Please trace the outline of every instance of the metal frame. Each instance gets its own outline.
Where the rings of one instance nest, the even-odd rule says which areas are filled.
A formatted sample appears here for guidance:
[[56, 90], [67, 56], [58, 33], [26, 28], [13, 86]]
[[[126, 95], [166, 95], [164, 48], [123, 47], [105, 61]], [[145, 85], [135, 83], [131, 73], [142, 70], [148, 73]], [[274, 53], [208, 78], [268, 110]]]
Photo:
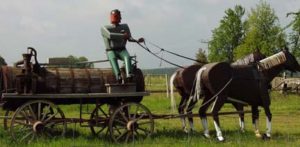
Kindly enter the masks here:
[[83, 93], [75, 94], [35, 94], [26, 94], [8, 93], [4, 93], [2, 94], [2, 98], [4, 101], [10, 99], [50, 99], [78, 99], [87, 98], [85, 99], [94, 98], [122, 98], [127, 97], [144, 96], [148, 96], [151, 94], [148, 92], [130, 92], [126, 93], [89, 93], [81, 94]]

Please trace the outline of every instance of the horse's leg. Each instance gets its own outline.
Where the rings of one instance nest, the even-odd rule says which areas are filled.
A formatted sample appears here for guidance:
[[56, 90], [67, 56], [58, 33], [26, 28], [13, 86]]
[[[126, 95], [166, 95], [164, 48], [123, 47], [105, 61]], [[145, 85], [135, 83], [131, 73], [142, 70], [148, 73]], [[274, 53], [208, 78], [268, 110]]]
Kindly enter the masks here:
[[188, 96], [185, 96], [183, 94], [178, 108], [178, 112], [181, 116], [180, 117], [182, 123], [182, 127], [185, 133], [186, 132], [187, 134], [188, 130], [186, 126], [186, 122], [185, 119], [184, 110], [186, 106], [188, 98]]
[[261, 138], [261, 135], [259, 129], [259, 115], [258, 106], [251, 106], [252, 114], [252, 122], [254, 127], [255, 135], [256, 137]]
[[187, 108], [187, 114], [190, 126], [191, 131], [195, 131], [193, 123], [193, 112], [192, 111], [197, 101], [198, 100], [194, 100], [194, 98], [190, 98], [190, 101]]
[[264, 106], [264, 108], [266, 116], [266, 124], [267, 128], [266, 132], [263, 136], [263, 139], [270, 139], [271, 137], [271, 133], [272, 125], [271, 127], [272, 114], [270, 110], [269, 106]]
[[206, 89], [207, 91], [204, 92], [204, 98], [202, 103], [199, 109], [199, 116], [201, 120], [202, 126], [204, 130], [204, 135], [206, 138], [210, 138], [209, 132], [207, 119], [206, 112], [208, 108], [212, 102], [213, 101], [208, 101], [212, 98], [212, 94]]
[[223, 138], [222, 132], [220, 126], [219, 120], [218, 113], [224, 104], [225, 102], [226, 97], [225, 96], [220, 94], [217, 98], [216, 96], [216, 99], [213, 105], [212, 109], [212, 113], [214, 121], [215, 129], [216, 129], [216, 133], [218, 141], [224, 141], [224, 136]]
[[236, 110], [241, 112], [243, 113], [239, 113], [239, 120], [240, 130], [243, 132], [245, 132], [245, 125], [244, 120], [243, 105], [241, 104], [235, 103], [233, 102], [232, 104], [235, 108]]

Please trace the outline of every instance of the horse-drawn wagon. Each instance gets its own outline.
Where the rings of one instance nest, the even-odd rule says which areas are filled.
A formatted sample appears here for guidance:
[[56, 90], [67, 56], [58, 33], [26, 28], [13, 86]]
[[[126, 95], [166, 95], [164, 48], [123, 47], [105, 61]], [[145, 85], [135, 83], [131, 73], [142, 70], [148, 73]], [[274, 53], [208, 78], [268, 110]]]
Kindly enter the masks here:
[[[150, 93], [145, 91], [144, 78], [140, 69], [136, 68], [136, 62], [134, 65], [134, 78], [126, 81], [122, 84], [118, 83], [111, 69], [89, 68], [62, 68], [41, 66], [38, 62], [36, 50], [32, 48], [28, 48], [28, 53], [23, 54], [23, 60], [19, 61], [14, 67], [3, 66], [0, 70], [1, 107], [6, 111], [4, 118], [4, 127], [9, 129], [11, 135], [14, 140], [29, 142], [35, 138], [44, 137], [55, 137], [65, 135], [67, 123], [75, 122], [88, 125], [80, 125], [90, 128], [93, 134], [99, 135], [103, 132], [108, 133], [114, 142], [126, 142], [132, 140], [145, 138], [152, 134], [154, 129], [154, 119], [171, 118], [181, 118], [193, 116], [198, 116], [189, 114], [171, 115], [153, 115], [148, 108], [140, 103], [144, 96]], [[267, 129], [265, 138], [270, 138], [271, 134], [271, 126], [270, 97], [268, 91], [268, 87], [271, 80], [283, 70], [300, 71], [300, 67], [294, 56], [286, 50], [280, 52], [249, 66], [242, 66], [232, 65], [223, 62], [206, 64], [198, 72], [203, 72], [203, 76], [197, 76], [196, 81], [196, 86], [204, 86], [201, 88], [194, 87], [197, 94], [204, 90], [204, 99], [198, 113], [201, 118], [205, 136], [209, 137], [206, 116], [206, 111], [209, 105], [213, 102], [212, 113], [215, 127], [217, 131], [217, 140], [224, 141], [219, 124], [218, 115], [222, 115], [238, 113], [245, 113], [241, 112], [218, 113], [220, 109], [227, 100], [234, 102], [239, 102], [246, 103], [252, 106], [252, 117], [255, 130], [256, 136], [261, 136], [257, 127], [258, 113], [258, 106], [262, 106], [265, 110], [267, 117]], [[79, 104], [80, 114], [79, 118], [72, 118], [66, 117], [59, 105], [67, 105], [69, 104]], [[89, 118], [83, 117], [83, 104], [94, 104], [96, 105]], [[34, 63], [30, 62], [33, 56]]]
[[[2, 92], [1, 101], [1, 106], [7, 112], [2, 117], [4, 121], [4, 128], [8, 130], [14, 140], [24, 142], [29, 142], [36, 138], [43, 137], [51, 138], [64, 135], [66, 131], [67, 123], [72, 123], [88, 124], [80, 126], [90, 127], [92, 133], [98, 135], [106, 130], [114, 141], [118, 142], [127, 141], [131, 139], [141, 138], [149, 136], [153, 131], [153, 120], [150, 111], [144, 106], [140, 102], [144, 96], [149, 95], [145, 90], [143, 73], [135, 66], [134, 71], [135, 77], [123, 85], [118, 83], [113, 74], [111, 69], [89, 68], [63, 68], [42, 66], [37, 60], [37, 54], [36, 50], [32, 48], [28, 48], [28, 53], [23, 54], [23, 60], [19, 61], [14, 67], [5, 66], [1, 67], [0, 74], [1, 81], [0, 86]], [[79, 118], [67, 118], [59, 105], [67, 105], [70, 104], [80, 104], [80, 114]], [[83, 104], [96, 104], [95, 108], [91, 113], [89, 118], [83, 118]]]

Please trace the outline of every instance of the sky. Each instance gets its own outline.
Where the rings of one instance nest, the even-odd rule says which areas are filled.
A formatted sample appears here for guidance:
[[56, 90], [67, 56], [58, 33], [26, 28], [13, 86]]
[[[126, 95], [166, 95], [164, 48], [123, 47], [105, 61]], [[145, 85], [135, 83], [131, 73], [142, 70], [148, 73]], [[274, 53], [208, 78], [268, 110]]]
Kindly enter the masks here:
[[[144, 37], [149, 48], [155, 52], [160, 51], [149, 43], [153, 43], [167, 50], [189, 57], [194, 58], [199, 48], [207, 49], [207, 44], [203, 43], [211, 39], [212, 30], [218, 26], [220, 21], [225, 14], [224, 11], [237, 5], [242, 5], [246, 10], [246, 14], [259, 3], [259, 0], [42, 0], [1, 0], [0, 9], [0, 54], [10, 66], [11, 65], [22, 58], [21, 54], [26, 52], [27, 47], [34, 47], [38, 53], [38, 59], [40, 63], [46, 63], [50, 57], [65, 57], [70, 55], [87, 57], [91, 61], [107, 59], [104, 45], [100, 30], [101, 27], [110, 23], [109, 14], [112, 9], [119, 9], [122, 14], [122, 23], [126, 23], [130, 26], [131, 33], [134, 38]], [[172, 67], [172, 65], [163, 62], [150, 54], [136, 44], [128, 42], [127, 47], [130, 54], [137, 56], [138, 63], [138, 67], [143, 69]], [[282, 26], [289, 23], [292, 19], [286, 17], [286, 13], [300, 11], [300, 0], [267, 0], [276, 13]], [[165, 53], [157, 55], [182, 66], [193, 64], [193, 62]], [[96, 64], [97, 67], [110, 67], [107, 63]]]

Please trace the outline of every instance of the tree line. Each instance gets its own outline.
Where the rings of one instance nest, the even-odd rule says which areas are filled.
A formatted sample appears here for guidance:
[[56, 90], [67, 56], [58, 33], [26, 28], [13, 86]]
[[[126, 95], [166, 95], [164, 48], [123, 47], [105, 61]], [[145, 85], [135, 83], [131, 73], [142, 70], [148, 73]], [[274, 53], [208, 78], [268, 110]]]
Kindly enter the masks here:
[[[47, 66], [63, 67], [71, 67], [80, 68], [87, 67], [91, 68], [95, 66], [94, 65], [93, 63], [83, 63], [88, 61], [88, 59], [86, 57], [82, 56], [78, 57], [71, 55], [70, 55], [66, 57], [61, 57], [65, 59], [63, 60], [67, 60], [64, 63], [55, 65], [49, 65]], [[4, 58], [0, 56], [0, 66], [2, 66], [7, 65], [7, 64]]]
[[[257, 50], [264, 54], [268, 56], [278, 52], [283, 48], [289, 48], [292, 53], [300, 60], [300, 47], [299, 43], [300, 33], [300, 17], [299, 12], [288, 12], [286, 17], [291, 17], [294, 19], [287, 25], [281, 28], [279, 20], [275, 13], [275, 10], [271, 8], [269, 4], [265, 1], [260, 1], [255, 8], [251, 8], [250, 12], [246, 17], [245, 10], [241, 5], [237, 5], [233, 8], [225, 9], [225, 15], [220, 21], [218, 26], [212, 30], [212, 36], [211, 40], [207, 42], [208, 44], [208, 53], [207, 55], [203, 49], [199, 49], [198, 53], [196, 54], [196, 58], [201, 61], [216, 62], [224, 61], [229, 62], [233, 62], [233, 61]], [[288, 28], [292, 28], [288, 34], [286, 30]]]

